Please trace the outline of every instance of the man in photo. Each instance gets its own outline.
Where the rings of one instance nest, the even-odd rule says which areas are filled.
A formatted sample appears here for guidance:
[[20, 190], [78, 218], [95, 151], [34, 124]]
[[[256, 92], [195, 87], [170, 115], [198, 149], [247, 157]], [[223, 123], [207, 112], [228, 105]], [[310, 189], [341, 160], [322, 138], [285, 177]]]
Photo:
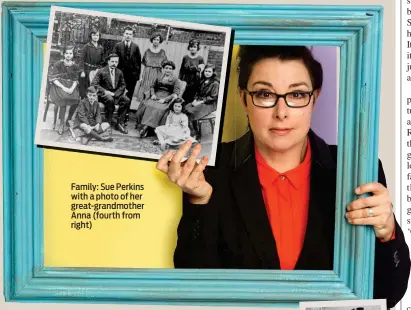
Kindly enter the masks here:
[[116, 54], [110, 54], [108, 57], [108, 65], [105, 67], [99, 70], [92, 82], [92, 86], [97, 87], [99, 100], [104, 104], [106, 113], [107, 121], [111, 126], [113, 117], [115, 109], [115, 105], [119, 105], [116, 125], [114, 128], [124, 134], [129, 133], [125, 126], [125, 118], [130, 106], [130, 99], [125, 96], [126, 83], [124, 77], [123, 72], [117, 68], [119, 61], [119, 56]]
[[110, 127], [109, 123], [105, 122], [102, 122], [100, 105], [97, 99], [97, 91], [95, 87], [91, 86], [87, 89], [87, 97], [81, 100], [77, 110], [77, 119], [80, 123], [79, 127], [85, 134], [81, 141], [85, 146], [93, 138], [99, 141], [111, 142], [114, 140], [109, 136], [103, 136], [102, 134], [106, 132]]
[[113, 52], [119, 56], [119, 63], [118, 68], [123, 72], [125, 80], [127, 91], [127, 96], [131, 101], [137, 81], [139, 80], [141, 67], [141, 55], [139, 47], [136, 43], [132, 42], [133, 34], [133, 29], [129, 26], [124, 29], [123, 37], [123, 41], [117, 43], [114, 47]]

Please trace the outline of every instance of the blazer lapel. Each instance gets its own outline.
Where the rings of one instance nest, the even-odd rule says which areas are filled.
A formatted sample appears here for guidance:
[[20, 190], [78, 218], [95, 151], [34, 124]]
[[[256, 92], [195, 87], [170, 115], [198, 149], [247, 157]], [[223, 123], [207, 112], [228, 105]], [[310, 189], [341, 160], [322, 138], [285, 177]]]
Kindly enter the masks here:
[[[262, 262], [261, 269], [279, 269], [280, 265], [275, 242], [267, 214], [261, 190], [253, 147], [253, 143], [247, 147], [251, 148], [247, 157], [243, 159], [242, 154], [239, 156], [234, 155], [238, 161], [238, 165], [235, 169], [231, 183], [232, 190], [237, 204], [242, 215], [243, 220], [250, 239], [257, 254], [261, 259]], [[243, 146], [236, 146], [238, 152]]]
[[114, 89], [114, 86], [112, 82], [111, 75], [111, 70], [109, 66], [107, 66], [107, 68], [106, 73], [110, 84]]
[[309, 136], [313, 152], [312, 157], [310, 183], [310, 194], [307, 224], [303, 247], [296, 265], [295, 269], [312, 270], [328, 270], [333, 269], [334, 232], [335, 214], [336, 169], [335, 163], [325, 142], [311, 132]]

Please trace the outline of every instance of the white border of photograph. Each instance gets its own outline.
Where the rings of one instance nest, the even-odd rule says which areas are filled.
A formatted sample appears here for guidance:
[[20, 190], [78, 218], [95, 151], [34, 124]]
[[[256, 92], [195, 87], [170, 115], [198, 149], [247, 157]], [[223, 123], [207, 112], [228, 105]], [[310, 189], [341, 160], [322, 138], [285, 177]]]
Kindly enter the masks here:
[[313, 308], [323, 310], [350, 310], [354, 308], [361, 307], [379, 307], [379, 310], [387, 310], [386, 305], [386, 299], [372, 299], [370, 300], [349, 300], [327, 301], [301, 302], [299, 304], [299, 310], [313, 310]]
[[46, 49], [43, 68], [42, 82], [39, 101], [37, 122], [36, 125], [35, 144], [40, 145], [68, 149], [87, 151], [106, 154], [111, 154], [150, 159], [159, 159], [162, 155], [122, 150], [117, 150], [112, 148], [96, 147], [78, 144], [56, 142], [52, 142], [42, 139], [40, 133], [43, 122], [43, 118], [41, 106], [44, 102], [47, 81], [47, 77], [50, 58], [54, 19], [56, 11], [106, 17], [120, 19], [124, 21], [159, 24], [163, 24], [181, 28], [186, 28], [195, 31], [205, 31], [225, 33], [224, 51], [223, 54], [219, 91], [211, 152], [208, 163], [209, 166], [215, 166], [218, 141], [222, 128], [220, 128], [222, 113], [224, 94], [226, 86], [226, 80], [228, 64], [228, 58], [230, 53], [231, 33], [232, 29], [228, 27], [201, 24], [171, 20], [128, 15], [89, 10], [71, 8], [55, 6], [51, 6], [48, 30]]

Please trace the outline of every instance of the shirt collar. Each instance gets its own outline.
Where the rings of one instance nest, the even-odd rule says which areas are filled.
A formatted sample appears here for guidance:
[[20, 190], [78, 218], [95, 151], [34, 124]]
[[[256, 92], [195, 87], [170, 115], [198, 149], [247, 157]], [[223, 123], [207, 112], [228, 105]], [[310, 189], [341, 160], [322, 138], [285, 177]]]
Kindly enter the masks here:
[[307, 179], [309, 179], [310, 174], [311, 160], [311, 148], [309, 138], [307, 145], [307, 150], [303, 162], [293, 169], [285, 172], [284, 173], [280, 173], [268, 165], [261, 155], [255, 146], [255, 153], [257, 164], [258, 173], [261, 185], [265, 187], [269, 187], [280, 177], [285, 176], [291, 184], [295, 189], [299, 189], [306, 184], [308, 184]]
[[[255, 157], [254, 144], [254, 140], [252, 132], [250, 130], [240, 138], [230, 143], [234, 143], [234, 148], [229, 161], [229, 167], [235, 170], [238, 169], [250, 159], [250, 158]], [[310, 142], [310, 146], [312, 154], [312, 165], [318, 166], [323, 169], [336, 169], [336, 163], [330, 152], [329, 148], [327, 144], [323, 139], [318, 136], [310, 129], [308, 136]]]

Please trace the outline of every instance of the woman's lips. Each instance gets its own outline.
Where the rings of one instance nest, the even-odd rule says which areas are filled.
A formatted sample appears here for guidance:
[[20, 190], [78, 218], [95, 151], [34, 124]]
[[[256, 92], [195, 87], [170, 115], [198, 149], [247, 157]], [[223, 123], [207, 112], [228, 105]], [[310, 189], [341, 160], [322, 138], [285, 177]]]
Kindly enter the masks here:
[[281, 136], [283, 136], [289, 133], [292, 129], [290, 128], [273, 128], [269, 130], [276, 135]]

